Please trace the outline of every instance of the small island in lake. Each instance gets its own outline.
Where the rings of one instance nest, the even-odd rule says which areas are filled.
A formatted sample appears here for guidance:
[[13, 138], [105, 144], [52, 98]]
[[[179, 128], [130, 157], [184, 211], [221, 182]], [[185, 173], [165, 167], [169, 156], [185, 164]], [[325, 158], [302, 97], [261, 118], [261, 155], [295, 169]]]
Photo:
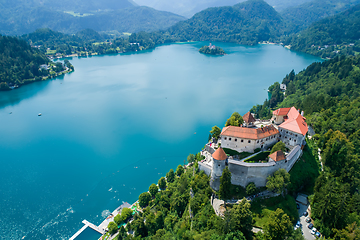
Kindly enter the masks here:
[[224, 55], [226, 54], [223, 49], [214, 45], [212, 45], [211, 42], [209, 46], [204, 46], [200, 48], [199, 52], [201, 53], [213, 55]]

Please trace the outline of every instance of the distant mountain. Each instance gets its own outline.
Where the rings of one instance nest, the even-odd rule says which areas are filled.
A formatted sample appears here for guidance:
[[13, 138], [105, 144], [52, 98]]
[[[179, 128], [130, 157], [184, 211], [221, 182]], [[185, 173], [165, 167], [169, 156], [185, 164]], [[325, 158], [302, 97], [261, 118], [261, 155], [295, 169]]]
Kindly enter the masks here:
[[313, 1], [305, 3], [295, 7], [291, 7], [281, 11], [281, 14], [284, 19], [292, 24], [290, 29], [294, 32], [298, 32], [308, 27], [312, 23], [329, 16], [332, 16], [336, 14], [346, 10], [360, 3], [360, 0], [313, 0]]
[[114, 10], [127, 8], [137, 6], [137, 4], [131, 0], [100, 0], [102, 1], [94, 0], [63, 0], [59, 1], [49, 0], [0, 0], [0, 6], [4, 9], [16, 8], [18, 9], [22, 7], [27, 8], [33, 8], [42, 7], [48, 9], [59, 11], [72, 11], [82, 13], [86, 13], [99, 11], [106, 10]]
[[282, 29], [284, 24], [280, 14], [275, 11], [272, 7], [262, 0], [249, 0], [249, 1], [237, 4], [232, 7], [219, 7], [209, 8], [196, 14], [190, 19], [178, 23], [171, 27], [167, 30], [162, 32], [162, 41], [208, 41], [217, 41], [232, 42], [251, 45], [256, 44], [260, 41], [265, 41], [279, 37], [282, 33]]
[[[199, 0], [195, 1], [191, 0], [133, 0], [138, 4], [144, 6], [148, 6], [160, 10], [172, 12], [183, 16], [190, 17], [197, 13], [210, 7], [232, 6], [238, 3], [246, 1], [244, 0]], [[272, 6], [278, 11], [282, 10], [289, 7], [299, 5], [305, 2], [312, 1], [310, 0], [266, 0], [267, 3]]]
[[157, 10], [147, 7], [142, 7], [136, 6], [132, 1], [124, 0], [117, 1], [113, 0], [104, 1], [98, 1], [92, 0], [88, 2], [81, 0], [75, 0], [73, 1], [67, 0], [55, 2], [52, 6], [50, 0], [33, 0], [32, 2], [23, 0], [14, 0], [15, 5], [8, 0], [0, 0], [0, 6], [3, 7], [0, 12], [0, 33], [8, 35], [20, 35], [32, 32], [39, 28], [50, 28], [54, 30], [69, 33], [74, 33], [84, 29], [90, 28], [99, 31], [110, 31], [115, 30], [119, 32], [155, 31], [161, 29], [165, 29], [186, 18], [172, 13]]
[[326, 18], [315, 23], [305, 30], [287, 39], [285, 43], [291, 45], [291, 49], [304, 52], [323, 57], [333, 57], [339, 54], [354, 55], [358, 54], [360, 51], [360, 4], [343, 12], [331, 17]]

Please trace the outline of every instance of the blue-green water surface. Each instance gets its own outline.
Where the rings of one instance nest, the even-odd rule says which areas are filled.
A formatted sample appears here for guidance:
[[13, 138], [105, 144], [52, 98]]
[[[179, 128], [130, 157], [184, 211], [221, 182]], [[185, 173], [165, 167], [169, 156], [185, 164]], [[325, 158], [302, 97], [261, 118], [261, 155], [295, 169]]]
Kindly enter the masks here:
[[232, 44], [219, 44], [229, 55], [217, 57], [200, 54], [198, 50], [205, 42], [196, 43], [164, 45], [153, 50], [139, 53], [79, 58], [70, 60], [75, 67], [75, 72], [54, 80], [34, 83], [9, 92], [0, 92], [0, 239], [68, 239], [83, 225], [81, 221], [85, 219], [95, 224], [101, 223], [108, 210], [112, 211], [124, 201], [131, 203], [137, 199], [140, 193], [145, 191], [171, 168], [183, 163], [189, 153], [197, 153], [204, 145], [213, 124], [221, 127], [234, 110], [244, 115], [253, 105], [263, 102], [267, 96], [266, 88], [276, 81], [281, 82], [284, 76], [293, 69], [298, 72], [319, 58], [289, 51], [279, 46], [267, 45], [248, 47]]

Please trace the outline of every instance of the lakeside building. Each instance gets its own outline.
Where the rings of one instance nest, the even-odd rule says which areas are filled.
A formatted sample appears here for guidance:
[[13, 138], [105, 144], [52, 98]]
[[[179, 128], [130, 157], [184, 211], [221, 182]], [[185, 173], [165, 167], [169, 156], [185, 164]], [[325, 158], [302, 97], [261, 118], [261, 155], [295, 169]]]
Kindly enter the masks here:
[[[301, 115], [295, 107], [289, 108], [280, 108], [274, 111], [273, 116], [271, 120], [272, 124], [264, 127], [257, 128], [229, 126], [222, 129], [219, 142], [221, 146], [215, 149], [209, 145], [205, 145], [206, 157], [205, 161], [199, 162], [199, 170], [203, 170], [210, 177], [210, 184], [213, 189], [218, 191], [220, 186], [220, 176], [227, 165], [231, 173], [231, 183], [245, 187], [252, 181], [258, 187], [266, 186], [267, 177], [271, 175], [280, 168], [282, 168], [289, 172], [293, 166], [302, 154], [302, 150], [305, 144], [305, 136], [308, 131], [308, 127], [303, 116], [303, 111]], [[283, 141], [290, 152], [286, 153], [278, 151], [268, 156], [267, 162], [252, 163], [244, 161], [247, 159], [237, 159], [233, 157], [228, 157], [223, 149], [226, 148], [234, 150], [238, 152], [247, 152], [252, 153], [257, 149], [263, 151], [279, 141]], [[250, 117], [248, 113], [244, 115], [248, 118], [244, 125], [249, 127]], [[254, 153], [251, 157], [260, 153]]]

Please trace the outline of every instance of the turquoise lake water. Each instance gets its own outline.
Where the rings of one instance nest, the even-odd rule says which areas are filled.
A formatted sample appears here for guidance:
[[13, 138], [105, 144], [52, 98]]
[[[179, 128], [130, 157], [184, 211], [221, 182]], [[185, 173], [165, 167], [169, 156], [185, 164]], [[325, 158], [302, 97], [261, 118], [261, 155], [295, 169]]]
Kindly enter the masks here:
[[267, 87], [276, 81], [281, 82], [284, 76], [293, 69], [298, 72], [319, 59], [308, 55], [292, 52], [280, 46], [266, 45], [248, 47], [232, 44], [218, 43], [229, 55], [218, 57], [202, 55], [197, 51], [201, 46], [209, 43], [195, 43], [164, 45], [153, 50], [139, 53], [70, 59], [75, 68], [75, 72], [53, 80], [34, 83], [9, 92], [0, 92], [0, 229], [0, 239], [67, 239], [84, 225], [80, 222], [85, 219], [95, 224], [101, 223], [108, 210], [112, 211], [123, 202], [133, 203], [142, 192], [146, 191], [151, 183], [155, 183], [171, 169], [184, 162], [188, 154], [199, 152], [206, 142], [212, 126], [217, 125], [221, 127], [234, 110], [243, 115], [255, 104], [260, 104], [267, 98]]

